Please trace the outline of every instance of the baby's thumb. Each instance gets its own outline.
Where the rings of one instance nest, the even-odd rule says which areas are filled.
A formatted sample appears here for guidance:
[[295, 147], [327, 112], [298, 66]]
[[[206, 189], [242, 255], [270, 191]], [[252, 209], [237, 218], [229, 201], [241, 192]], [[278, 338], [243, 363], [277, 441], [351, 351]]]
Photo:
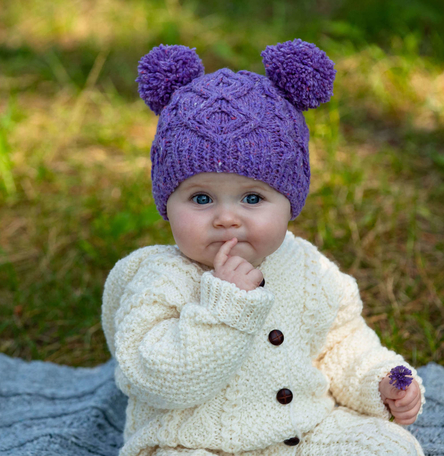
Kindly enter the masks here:
[[397, 389], [395, 386], [390, 385], [388, 391], [387, 398], [395, 400], [397, 400], [401, 399], [406, 395], [406, 391]]
[[391, 399], [396, 400], [400, 399], [404, 397], [406, 393], [406, 391], [400, 390], [395, 387], [395, 385], [391, 384], [390, 385], [390, 380], [389, 376], [387, 376], [381, 381], [380, 390], [382, 395], [387, 399]]

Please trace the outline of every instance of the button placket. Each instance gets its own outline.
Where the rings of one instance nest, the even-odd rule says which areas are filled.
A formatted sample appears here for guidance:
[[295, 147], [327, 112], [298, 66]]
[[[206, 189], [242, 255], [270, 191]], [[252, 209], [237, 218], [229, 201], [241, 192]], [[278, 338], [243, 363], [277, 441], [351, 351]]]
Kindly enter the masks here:
[[[285, 405], [290, 403], [292, 401], [293, 397], [292, 391], [286, 388], [282, 388], [284, 389], [279, 390], [276, 396], [276, 398], [280, 403]], [[284, 340], [284, 335], [280, 330], [276, 329], [270, 332], [268, 336], [269, 342], [274, 345], [278, 346], [282, 344]], [[294, 437], [289, 439], [284, 440], [283, 444], [290, 446], [296, 446], [300, 441], [299, 437]]]

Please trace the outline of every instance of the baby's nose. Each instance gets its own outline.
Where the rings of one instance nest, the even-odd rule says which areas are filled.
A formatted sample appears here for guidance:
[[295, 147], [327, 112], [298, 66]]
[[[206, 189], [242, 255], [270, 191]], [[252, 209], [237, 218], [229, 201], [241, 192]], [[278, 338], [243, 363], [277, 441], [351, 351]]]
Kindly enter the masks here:
[[240, 226], [241, 222], [239, 216], [235, 210], [231, 208], [220, 208], [217, 212], [214, 221], [214, 226], [222, 226], [227, 228], [230, 227], [235, 227]]

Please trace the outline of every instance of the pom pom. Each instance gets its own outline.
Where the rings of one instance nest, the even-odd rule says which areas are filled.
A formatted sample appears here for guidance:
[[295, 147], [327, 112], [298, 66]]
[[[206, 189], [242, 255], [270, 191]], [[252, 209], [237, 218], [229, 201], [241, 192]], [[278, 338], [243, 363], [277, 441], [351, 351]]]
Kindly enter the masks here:
[[333, 83], [335, 76], [334, 63], [327, 57], [326, 53], [311, 43], [304, 42], [300, 39], [279, 43], [275, 46], [268, 46], [261, 54], [265, 68], [267, 77], [283, 92], [285, 97], [299, 110], [305, 111], [311, 108], [316, 108], [322, 103], [328, 102], [333, 94]]
[[189, 83], [194, 79], [204, 74], [204, 67], [201, 60], [195, 51], [195, 48], [191, 49], [182, 45], [161, 45], [154, 48], [147, 54], [140, 59], [138, 67], [139, 76], [136, 80], [139, 84], [138, 92], [140, 96], [155, 114], [159, 115], [161, 111], [169, 102], [173, 93], [176, 89]]

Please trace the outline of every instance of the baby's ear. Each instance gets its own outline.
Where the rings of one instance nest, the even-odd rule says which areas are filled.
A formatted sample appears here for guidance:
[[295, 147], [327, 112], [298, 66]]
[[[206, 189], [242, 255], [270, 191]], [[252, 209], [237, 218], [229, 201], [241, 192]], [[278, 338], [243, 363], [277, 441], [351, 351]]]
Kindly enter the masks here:
[[191, 49], [182, 45], [161, 45], [154, 48], [147, 54], [140, 59], [138, 67], [139, 76], [136, 80], [139, 84], [138, 92], [140, 96], [155, 114], [159, 115], [162, 110], [169, 102], [174, 91], [178, 88], [188, 84], [194, 79], [204, 74], [204, 67], [201, 60], [195, 51], [195, 47]]
[[297, 39], [273, 46], [268, 46], [261, 54], [266, 71], [266, 75], [283, 94], [285, 98], [299, 110], [305, 111], [311, 108], [316, 108], [322, 103], [328, 102], [333, 94], [333, 84], [335, 77], [334, 62], [329, 59], [326, 53], [311, 43], [305, 42], [300, 39]]

